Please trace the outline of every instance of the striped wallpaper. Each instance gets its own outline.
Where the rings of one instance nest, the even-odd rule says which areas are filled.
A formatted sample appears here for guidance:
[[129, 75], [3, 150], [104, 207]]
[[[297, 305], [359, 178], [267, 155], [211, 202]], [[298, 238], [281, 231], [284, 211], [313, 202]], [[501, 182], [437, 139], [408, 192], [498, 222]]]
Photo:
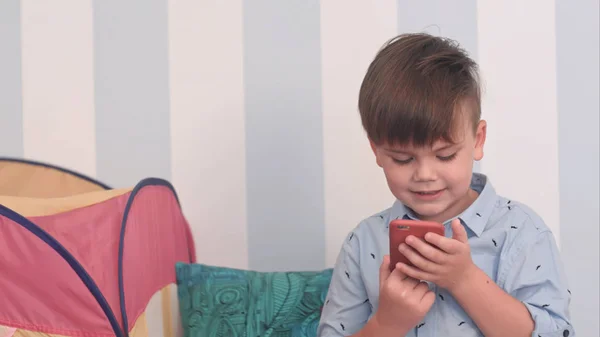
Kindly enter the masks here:
[[401, 32], [425, 31], [457, 39], [481, 65], [484, 84], [484, 118], [490, 122], [486, 156], [476, 169], [489, 175], [498, 192], [530, 204], [548, 223], [560, 243], [574, 292], [573, 313], [582, 336], [598, 330], [598, 189], [598, 90], [598, 1], [532, 0], [528, 1], [358, 0], [249, 1], [233, 0], [81, 0], [41, 1], [0, 1], [0, 156], [13, 156], [50, 162], [88, 174], [114, 186], [130, 186], [147, 176], [165, 177], [175, 185], [194, 233], [200, 260], [205, 263], [260, 270], [300, 270], [332, 267], [344, 235], [363, 218], [391, 205], [393, 200], [364, 136], [357, 111], [358, 88], [371, 59], [386, 40]]

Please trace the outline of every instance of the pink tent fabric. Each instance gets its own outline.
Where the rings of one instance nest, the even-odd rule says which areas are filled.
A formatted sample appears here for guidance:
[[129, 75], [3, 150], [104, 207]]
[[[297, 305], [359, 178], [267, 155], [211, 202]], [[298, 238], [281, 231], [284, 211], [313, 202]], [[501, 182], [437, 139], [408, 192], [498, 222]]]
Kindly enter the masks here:
[[[194, 245], [189, 226], [181, 211], [173, 189], [167, 182], [157, 179], [149, 179], [142, 182], [132, 191], [97, 204], [53, 215], [29, 218], [30, 225], [38, 225], [42, 238], [47, 232], [50, 241], [56, 240], [76, 261], [86, 272], [78, 275], [71, 264], [51, 246], [22, 225], [27, 221], [0, 205], [0, 308], [0, 325], [54, 334], [73, 336], [115, 336], [115, 328], [107, 318], [112, 314], [123, 337], [144, 311], [150, 299], [156, 292], [175, 281], [175, 262], [196, 262]], [[122, 268], [123, 304], [121, 298], [119, 275], [119, 260], [120, 242], [122, 246]], [[91, 279], [86, 287], [80, 277]], [[90, 290], [89, 285], [93, 290], [97, 286], [96, 298]], [[122, 311], [126, 313], [127, 319], [125, 325]], [[104, 310], [99, 302], [107, 303]]]

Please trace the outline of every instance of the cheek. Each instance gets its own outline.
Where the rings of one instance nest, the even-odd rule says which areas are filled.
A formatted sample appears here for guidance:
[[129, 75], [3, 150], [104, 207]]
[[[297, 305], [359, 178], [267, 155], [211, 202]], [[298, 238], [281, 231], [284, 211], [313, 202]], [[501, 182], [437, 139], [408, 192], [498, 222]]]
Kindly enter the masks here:
[[408, 180], [410, 176], [409, 172], [407, 170], [403, 170], [401, 166], [395, 165], [385, 165], [383, 168], [390, 189], [395, 189], [404, 188], [408, 184]]
[[469, 157], [465, 160], [461, 158], [461, 161], [457, 161], [442, 171], [444, 175], [446, 182], [450, 184], [453, 188], [458, 189], [462, 189], [469, 188], [471, 181], [473, 164]]

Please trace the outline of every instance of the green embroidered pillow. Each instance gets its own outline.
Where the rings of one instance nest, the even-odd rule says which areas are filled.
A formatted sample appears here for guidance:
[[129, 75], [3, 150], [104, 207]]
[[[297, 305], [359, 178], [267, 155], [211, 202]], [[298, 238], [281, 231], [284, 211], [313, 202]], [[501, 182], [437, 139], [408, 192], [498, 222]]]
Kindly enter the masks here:
[[327, 293], [333, 269], [318, 271], [290, 272], [259, 272], [196, 264], [178, 263], [176, 267], [180, 311], [185, 337], [315, 337], [323, 304]]

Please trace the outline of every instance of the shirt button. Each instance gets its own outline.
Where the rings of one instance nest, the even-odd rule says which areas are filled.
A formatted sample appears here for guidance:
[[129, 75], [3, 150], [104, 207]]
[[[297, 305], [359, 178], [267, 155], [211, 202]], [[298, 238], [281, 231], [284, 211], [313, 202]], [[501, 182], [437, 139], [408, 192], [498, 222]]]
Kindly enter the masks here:
[[564, 330], [563, 333], [563, 337], [568, 337], [570, 334], [569, 330]]

